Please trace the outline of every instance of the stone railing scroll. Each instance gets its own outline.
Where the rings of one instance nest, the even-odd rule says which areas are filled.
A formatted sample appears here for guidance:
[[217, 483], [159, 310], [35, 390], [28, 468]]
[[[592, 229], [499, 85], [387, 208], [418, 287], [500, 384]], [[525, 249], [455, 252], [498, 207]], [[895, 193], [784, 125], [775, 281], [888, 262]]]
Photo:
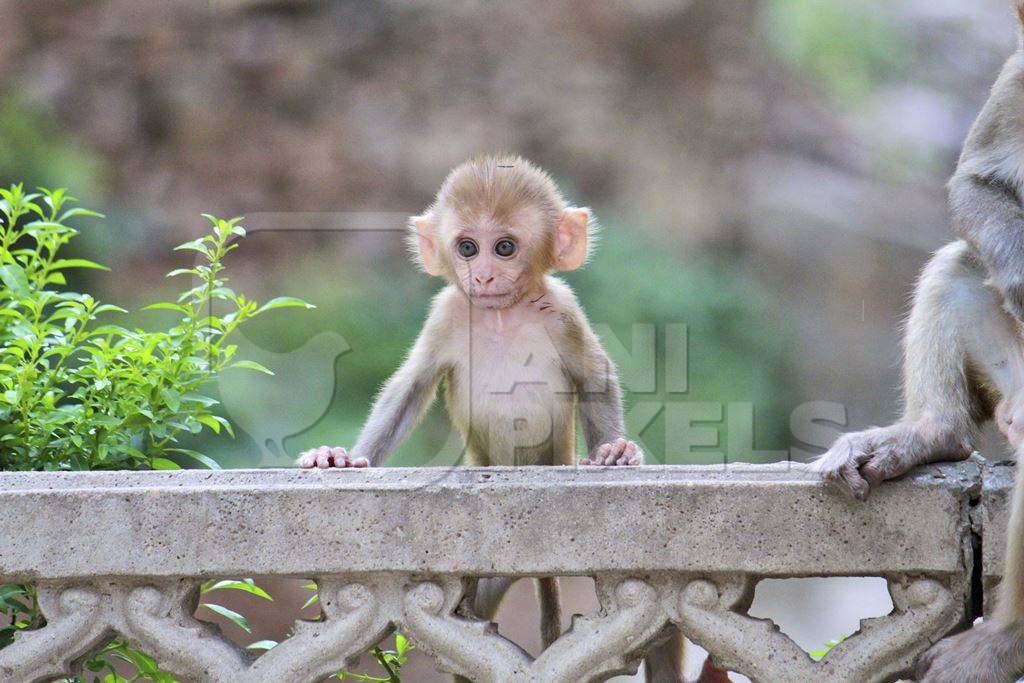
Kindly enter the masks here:
[[[884, 485], [865, 504], [846, 498], [797, 465], [706, 467], [454, 469], [295, 470], [0, 474], [0, 580], [35, 583], [47, 625], [21, 634], [0, 653], [0, 681], [41, 682], [72, 673], [85, 656], [118, 632], [155, 657], [161, 667], [190, 682], [320, 681], [397, 627], [446, 669], [480, 683], [598, 681], [636, 668], [644, 653], [670, 623], [713, 653], [720, 665], [760, 681], [888, 681], [907, 674], [918, 652], [969, 618], [975, 550], [982, 532], [1002, 534], [1000, 507], [1013, 470], [984, 467], [978, 460], [927, 468]], [[894, 606], [891, 615], [863, 621], [861, 629], [816, 663], [768, 621], [745, 614], [761, 577], [880, 576], [887, 578]], [[597, 616], [575, 618], [571, 629], [535, 659], [489, 625], [466, 617], [458, 607], [469, 578], [495, 576], [594, 576], [601, 607]], [[239, 650], [192, 616], [202, 579], [262, 575], [317, 578], [325, 620], [301, 624], [295, 635], [260, 657]], [[998, 578], [999, 545], [985, 543], [981, 570], [987, 587]], [[118, 538], [116, 553], [97, 540]]]

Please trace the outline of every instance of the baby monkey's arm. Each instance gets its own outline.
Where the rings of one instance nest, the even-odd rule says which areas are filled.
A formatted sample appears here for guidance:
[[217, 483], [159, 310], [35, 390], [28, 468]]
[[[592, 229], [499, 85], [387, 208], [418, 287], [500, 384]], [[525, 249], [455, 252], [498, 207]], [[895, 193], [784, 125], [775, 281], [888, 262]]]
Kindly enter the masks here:
[[379, 466], [383, 464], [420, 420], [432, 402], [445, 369], [438, 359], [446, 334], [446, 324], [442, 320], [436, 309], [431, 315], [405, 361], [389, 380], [379, 394], [351, 453], [344, 448], [323, 446], [301, 453], [297, 463], [302, 468], [353, 467]]
[[568, 369], [578, 394], [578, 406], [582, 428], [587, 446], [588, 456], [579, 462], [583, 465], [639, 465], [643, 463], [643, 452], [636, 443], [627, 439], [625, 430], [621, 388], [615, 366], [605, 351], [582, 311], [577, 308], [570, 317], [568, 328], [570, 336], [576, 337], [578, 341], [574, 346], [577, 350], [568, 361]]

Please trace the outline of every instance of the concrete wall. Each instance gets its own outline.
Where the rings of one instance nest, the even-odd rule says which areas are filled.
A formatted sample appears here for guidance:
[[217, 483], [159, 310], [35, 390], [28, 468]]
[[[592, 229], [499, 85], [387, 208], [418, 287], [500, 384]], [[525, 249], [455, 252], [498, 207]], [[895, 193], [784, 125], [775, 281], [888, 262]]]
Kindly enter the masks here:
[[[44, 628], [19, 634], [14, 644], [0, 651], [0, 681], [46, 681], [69, 672], [115, 630], [155, 656], [163, 668], [188, 681], [316, 681], [336, 670], [397, 627], [446, 669], [479, 681], [589, 681], [632, 671], [669, 623], [715, 655], [718, 664], [758, 681], [885, 681], [906, 674], [917, 653], [970, 617], [974, 550], [985, 534], [981, 568], [987, 589], [998, 579], [1011, 468], [985, 466], [980, 459], [921, 469], [904, 479], [885, 484], [865, 504], [848, 499], [797, 465], [610, 468], [427, 468], [315, 471], [283, 470], [0, 474], [0, 581], [34, 582], [48, 622]], [[817, 663], [770, 622], [746, 614], [759, 579], [809, 576], [875, 576], [887, 579], [894, 608], [889, 615], [864, 621], [860, 630]], [[326, 620], [302, 624], [294, 635], [256, 660], [192, 617], [201, 579], [242, 575], [316, 577]], [[592, 616], [577, 618], [559, 640], [535, 657], [459, 608], [466, 584], [477, 576], [594, 576], [601, 608]], [[117, 538], [119, 552], [109, 552], [109, 538]]]

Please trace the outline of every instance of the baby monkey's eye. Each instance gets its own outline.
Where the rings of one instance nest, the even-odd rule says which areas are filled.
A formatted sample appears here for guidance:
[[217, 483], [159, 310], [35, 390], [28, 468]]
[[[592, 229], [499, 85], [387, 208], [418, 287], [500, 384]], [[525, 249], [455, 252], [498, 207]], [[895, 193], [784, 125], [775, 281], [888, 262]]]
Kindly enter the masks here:
[[516, 250], [516, 243], [510, 239], [505, 238], [498, 241], [495, 245], [494, 250], [497, 255], [504, 257], [508, 257], [514, 254]]
[[457, 246], [458, 253], [464, 258], [468, 259], [474, 257], [478, 252], [477, 244], [473, 241], [468, 239], [464, 239], [459, 242]]

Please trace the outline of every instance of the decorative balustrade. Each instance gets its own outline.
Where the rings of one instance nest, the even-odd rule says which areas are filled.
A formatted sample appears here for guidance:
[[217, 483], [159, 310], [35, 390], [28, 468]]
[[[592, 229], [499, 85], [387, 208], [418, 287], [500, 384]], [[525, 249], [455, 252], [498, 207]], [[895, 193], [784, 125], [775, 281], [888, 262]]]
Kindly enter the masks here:
[[[646, 650], [669, 623], [712, 652], [722, 666], [760, 681], [887, 681], [906, 674], [919, 651], [969, 618], [976, 548], [985, 534], [978, 585], [988, 589], [998, 580], [1012, 467], [984, 467], [977, 461], [925, 468], [900, 481], [884, 484], [865, 504], [848, 499], [796, 465], [706, 467], [455, 469], [294, 470], [0, 474], [0, 580], [35, 583], [47, 626], [22, 633], [0, 653], [0, 681], [43, 682], [65, 674], [117, 632], [131, 640], [184, 681], [221, 683], [321, 680], [397, 627], [449, 671], [482, 682], [599, 680], [635, 669]], [[887, 616], [863, 621], [860, 631], [816, 663], [770, 622], [745, 614], [761, 577], [885, 576], [895, 609]], [[576, 617], [570, 629], [536, 659], [460, 609], [464, 588], [473, 576], [594, 576], [601, 608], [595, 617]], [[294, 635], [260, 657], [241, 651], [192, 615], [203, 578], [278, 575], [318, 579], [325, 620], [301, 624]]]

